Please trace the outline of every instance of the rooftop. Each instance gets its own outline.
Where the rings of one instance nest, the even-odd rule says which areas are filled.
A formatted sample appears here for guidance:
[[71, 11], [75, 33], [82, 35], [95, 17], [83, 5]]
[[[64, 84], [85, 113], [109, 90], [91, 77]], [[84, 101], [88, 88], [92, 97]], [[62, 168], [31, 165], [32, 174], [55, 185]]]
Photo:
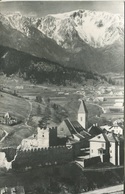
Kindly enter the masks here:
[[88, 113], [88, 111], [85, 104], [84, 100], [81, 100], [80, 106], [78, 112], [79, 113]]

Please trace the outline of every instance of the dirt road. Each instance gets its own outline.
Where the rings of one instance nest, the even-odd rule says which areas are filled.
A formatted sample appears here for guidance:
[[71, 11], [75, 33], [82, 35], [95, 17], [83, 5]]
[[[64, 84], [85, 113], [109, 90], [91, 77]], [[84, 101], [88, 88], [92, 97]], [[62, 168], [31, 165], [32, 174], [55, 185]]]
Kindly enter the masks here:
[[124, 188], [122, 183], [121, 185], [118, 185], [110, 187], [105, 188], [92, 191], [80, 193], [83, 194], [110, 194], [111, 193], [112, 194], [116, 194], [114, 193], [119, 194], [125, 193], [123, 192]]

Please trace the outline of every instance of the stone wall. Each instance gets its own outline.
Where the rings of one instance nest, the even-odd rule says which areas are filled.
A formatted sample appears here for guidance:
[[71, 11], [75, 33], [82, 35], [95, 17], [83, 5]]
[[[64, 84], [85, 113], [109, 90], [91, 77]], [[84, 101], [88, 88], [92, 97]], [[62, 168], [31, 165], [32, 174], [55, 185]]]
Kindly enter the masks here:
[[33, 167], [49, 165], [54, 165], [59, 164], [66, 163], [73, 160], [74, 155], [73, 148], [68, 148], [65, 146], [52, 146], [54, 147], [45, 148], [41, 148], [24, 151], [18, 151], [17, 157], [16, 157], [15, 161], [12, 162], [12, 168], [17, 169], [23, 168], [23, 169], [27, 167]]
[[84, 160], [84, 166], [87, 167], [92, 166], [100, 162], [101, 162], [101, 158], [98, 156], [96, 157], [89, 158]]

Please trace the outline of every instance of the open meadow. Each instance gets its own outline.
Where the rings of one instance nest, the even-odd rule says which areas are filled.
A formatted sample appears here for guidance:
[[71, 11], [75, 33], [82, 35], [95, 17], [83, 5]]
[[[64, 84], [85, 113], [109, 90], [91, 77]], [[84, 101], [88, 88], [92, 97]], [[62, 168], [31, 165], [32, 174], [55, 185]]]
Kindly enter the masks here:
[[17, 118], [24, 119], [27, 117], [29, 110], [29, 103], [24, 99], [11, 95], [6, 93], [0, 92], [0, 112], [4, 114], [3, 115], [7, 112], [8, 112], [13, 115], [17, 117]]

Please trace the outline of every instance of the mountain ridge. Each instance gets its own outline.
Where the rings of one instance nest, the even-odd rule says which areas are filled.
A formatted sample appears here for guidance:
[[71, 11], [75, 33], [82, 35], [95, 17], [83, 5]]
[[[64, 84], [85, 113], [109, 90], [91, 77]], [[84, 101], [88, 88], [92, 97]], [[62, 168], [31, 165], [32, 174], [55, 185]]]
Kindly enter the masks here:
[[[72, 23], [75, 29], [78, 33], [79, 37], [85, 42], [91, 46], [96, 47], [94, 48], [99, 47], [99, 48], [110, 44], [116, 40], [117, 40], [119, 34], [119, 30], [116, 34], [117, 26], [121, 28], [122, 28], [123, 20], [122, 16], [121, 16], [117, 14], [112, 14], [105, 12], [99, 12], [84, 10], [78, 10], [74, 11], [60, 14], [50, 14], [46, 16], [41, 19], [41, 29], [39, 26], [39, 30], [40, 30], [46, 34], [46, 27], [45, 29], [46, 20], [52, 20], [53, 24], [55, 24], [56, 28], [59, 29], [60, 27], [60, 23], [62, 22], [64, 23], [67, 19], [71, 26]], [[93, 39], [94, 42], [95, 40], [95, 46], [94, 44], [91, 39]], [[110, 33], [110, 29], [111, 31], [113, 30], [113, 34]], [[47, 29], [47, 33], [48, 31], [49, 26]], [[56, 30], [56, 34], [58, 31], [59, 30]], [[111, 27], [114, 28], [114, 29], [111, 29]], [[108, 40], [108, 39], [110, 39], [109, 43]], [[104, 43], [102, 42], [101, 41], [104, 41]], [[51, 29], [49, 30], [50, 32], [51, 30]], [[44, 24], [44, 29], [43, 27]], [[53, 21], [54, 19], [54, 23]], [[92, 31], [93, 29], [93, 33]], [[112, 41], [111, 39], [112, 37]], [[100, 38], [100, 42], [99, 41]]]
[[[48, 59], [56, 62], [68, 67], [73, 67], [77, 66], [77, 68], [82, 70], [102, 72], [112, 71], [123, 71], [124, 67], [123, 61], [124, 57], [123, 49], [124, 47], [123, 43], [124, 33], [123, 18], [118, 14], [112, 14], [105, 12], [100, 12], [80, 10], [70, 12], [58, 14], [50, 14], [41, 18], [27, 17], [20, 14], [20, 13], [5, 15], [0, 14], [0, 26], [1, 30], [0, 35], [0, 45], [7, 46], [30, 54], [34, 56]], [[101, 14], [102, 20], [101, 18], [97, 19], [97, 14]]]

